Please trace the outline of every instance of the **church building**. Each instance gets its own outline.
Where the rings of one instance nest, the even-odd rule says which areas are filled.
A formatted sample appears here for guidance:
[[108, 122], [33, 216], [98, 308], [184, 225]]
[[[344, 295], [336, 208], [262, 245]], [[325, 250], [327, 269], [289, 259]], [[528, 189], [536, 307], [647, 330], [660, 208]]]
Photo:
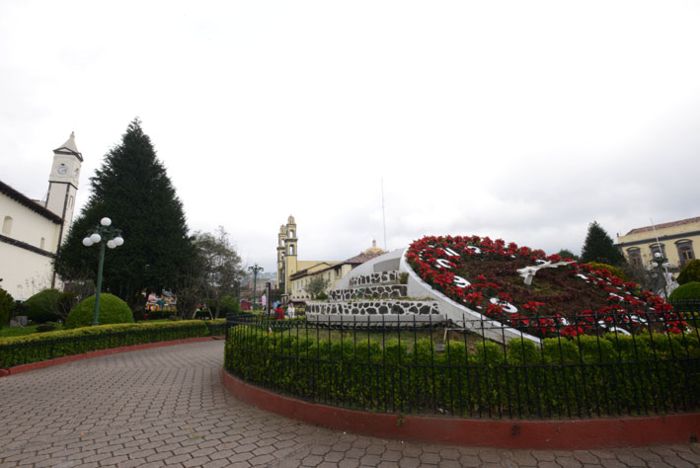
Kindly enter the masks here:
[[278, 235], [277, 256], [277, 281], [276, 285], [280, 292], [290, 300], [299, 300], [311, 299], [306, 291], [306, 287], [314, 277], [322, 277], [327, 285], [326, 292], [333, 287], [336, 282], [357, 266], [385, 252], [376, 246], [376, 241], [370, 248], [351, 258], [344, 261], [320, 260], [298, 260], [297, 239], [297, 227], [294, 217], [290, 215], [286, 225], [281, 225]]
[[42, 200], [35, 200], [23, 194], [0, 180], [0, 287], [9, 292], [15, 299], [24, 300], [37, 292], [47, 288], [59, 287], [59, 279], [55, 276], [54, 261], [57, 252], [72, 222], [79, 181], [80, 170], [83, 157], [76, 147], [74, 132], [69, 138], [63, 145], [53, 151], [53, 161], [49, 177], [49, 184], [46, 198]]

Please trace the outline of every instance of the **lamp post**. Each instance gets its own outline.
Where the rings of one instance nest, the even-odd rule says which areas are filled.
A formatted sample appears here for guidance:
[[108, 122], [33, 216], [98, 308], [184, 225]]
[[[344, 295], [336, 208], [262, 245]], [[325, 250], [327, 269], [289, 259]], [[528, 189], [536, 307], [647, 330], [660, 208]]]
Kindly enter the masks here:
[[100, 224], [94, 228], [92, 233], [85, 237], [82, 242], [84, 246], [89, 247], [96, 244], [100, 245], [98, 268], [97, 277], [93, 321], [93, 325], [99, 325], [99, 304], [102, 285], [104, 260], [105, 252], [105, 247], [113, 249], [124, 244], [124, 240], [119, 229], [111, 227], [112, 222], [110, 218], [105, 217], [100, 220]]
[[668, 266], [667, 259], [659, 252], [655, 252], [652, 260], [655, 265], [657, 270], [657, 274], [659, 278], [659, 284], [663, 291], [665, 299], [668, 299], [667, 287], [668, 285]]
[[255, 264], [247, 269], [252, 272], [254, 281], [253, 287], [252, 310], [255, 310], [256, 300], [256, 287], [257, 277], [258, 273], [263, 271], [263, 267], [260, 266], [256, 264]]

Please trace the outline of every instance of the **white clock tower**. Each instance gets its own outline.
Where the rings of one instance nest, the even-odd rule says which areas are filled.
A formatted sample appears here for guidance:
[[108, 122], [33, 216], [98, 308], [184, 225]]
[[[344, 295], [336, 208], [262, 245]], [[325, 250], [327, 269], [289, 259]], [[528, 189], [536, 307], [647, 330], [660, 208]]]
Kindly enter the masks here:
[[78, 188], [80, 169], [83, 158], [81, 153], [77, 149], [73, 131], [68, 140], [54, 151], [53, 163], [49, 179], [49, 187], [45, 207], [63, 219], [60, 231], [58, 245], [60, 245], [72, 221], [76, 196]]

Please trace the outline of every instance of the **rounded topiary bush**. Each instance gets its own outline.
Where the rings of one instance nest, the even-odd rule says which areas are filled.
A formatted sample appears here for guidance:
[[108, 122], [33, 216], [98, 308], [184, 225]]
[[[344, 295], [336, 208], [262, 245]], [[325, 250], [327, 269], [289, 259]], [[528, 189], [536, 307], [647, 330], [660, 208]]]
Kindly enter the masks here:
[[682, 270], [677, 279], [677, 282], [681, 285], [691, 282], [700, 282], [700, 259], [696, 259], [687, 263]]
[[56, 321], [60, 319], [58, 304], [62, 293], [55, 289], [46, 289], [35, 294], [24, 302], [24, 309], [28, 319], [35, 323], [43, 323], [51, 321]]
[[679, 301], [700, 301], [700, 282], [692, 281], [684, 284], [675, 289], [671, 294], [669, 298], [670, 302]]
[[[114, 295], [107, 293], [100, 294], [100, 303], [99, 324], [130, 323], [134, 322], [133, 314], [126, 302]], [[75, 306], [70, 312], [66, 321], [65, 328], [74, 328], [92, 325], [93, 319], [95, 300], [94, 295], [85, 299]]]

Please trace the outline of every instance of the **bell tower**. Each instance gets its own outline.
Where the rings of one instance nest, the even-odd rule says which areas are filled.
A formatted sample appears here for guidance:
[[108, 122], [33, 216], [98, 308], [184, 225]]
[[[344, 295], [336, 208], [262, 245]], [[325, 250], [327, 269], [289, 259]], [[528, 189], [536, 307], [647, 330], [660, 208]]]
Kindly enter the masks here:
[[287, 294], [291, 294], [290, 287], [290, 276], [297, 272], [297, 228], [294, 217], [291, 214], [288, 218], [288, 222], [286, 226], [286, 236], [284, 240], [285, 246], [285, 291]]
[[286, 291], [285, 290], [285, 250], [286, 230], [285, 225], [281, 225], [278, 235], [277, 256], [277, 289], [282, 292]]
[[45, 207], [63, 219], [60, 230], [58, 245], [60, 245], [72, 221], [74, 211], [76, 195], [78, 189], [80, 170], [83, 158], [76, 145], [74, 132], [72, 132], [68, 140], [58, 148], [53, 150], [53, 163], [49, 178], [49, 187]]

